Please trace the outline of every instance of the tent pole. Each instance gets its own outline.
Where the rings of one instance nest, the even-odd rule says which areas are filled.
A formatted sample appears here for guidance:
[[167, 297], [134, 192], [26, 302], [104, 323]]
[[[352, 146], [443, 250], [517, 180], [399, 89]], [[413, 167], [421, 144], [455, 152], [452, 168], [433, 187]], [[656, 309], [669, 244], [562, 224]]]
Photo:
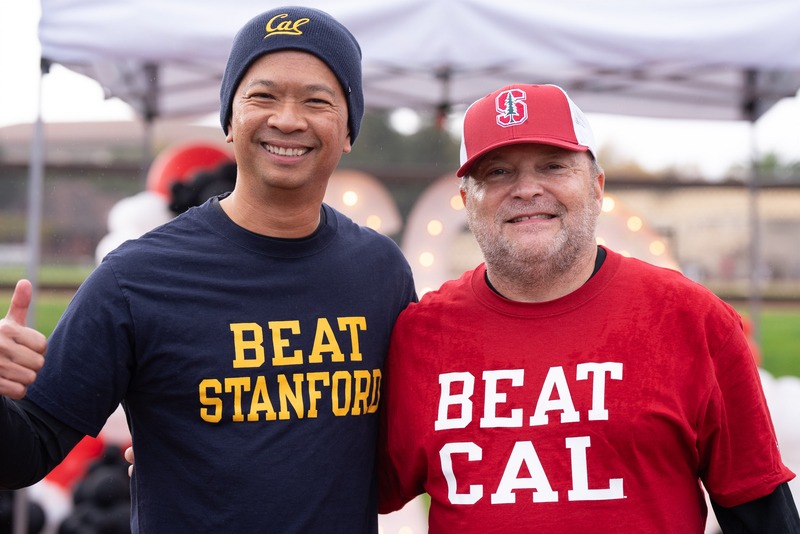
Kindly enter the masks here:
[[143, 157], [142, 164], [143, 176], [145, 183], [151, 165], [154, 158], [155, 147], [154, 146], [154, 124], [159, 112], [158, 107], [159, 85], [159, 69], [157, 64], [151, 63], [146, 63], [143, 68], [145, 79], [146, 89], [143, 96], [142, 107], [142, 115], [144, 119], [143, 145], [142, 150]]
[[761, 234], [759, 208], [760, 170], [755, 120], [749, 122], [750, 132], [751, 160], [748, 187], [750, 239], [750, 272], [748, 305], [750, 318], [752, 325], [752, 337], [757, 346], [761, 346], [761, 335], [762, 279]]
[[[40, 59], [40, 76], [38, 81], [37, 112], [31, 149], [28, 182], [28, 208], [26, 238], [27, 258], [26, 277], [31, 283], [33, 291], [26, 321], [28, 326], [35, 327], [36, 321], [36, 308], [39, 289], [39, 272], [41, 252], [41, 232], [44, 174], [44, 134], [42, 112], [42, 89], [44, 75], [49, 72], [50, 62], [44, 58]], [[29, 503], [26, 487], [14, 492], [13, 529], [13, 534], [26, 534], [28, 530]]]
[[748, 306], [752, 330], [751, 336], [757, 346], [761, 346], [761, 329], [762, 281], [761, 234], [759, 210], [760, 175], [759, 152], [756, 123], [760, 113], [758, 72], [754, 70], [749, 70], [745, 72], [745, 93], [746, 97], [743, 103], [744, 114], [749, 124], [750, 150], [750, 167], [748, 183], [749, 218], [749, 237], [750, 241], [749, 254], [750, 263], [749, 268], [749, 281]]
[[145, 117], [143, 124], [142, 149], [142, 162], [141, 166], [142, 170], [142, 181], [143, 187], [146, 185], [149, 168], [153, 160], [153, 147], [154, 143], [153, 126], [153, 120]]
[[31, 304], [28, 311], [27, 321], [29, 326], [36, 326], [36, 302], [39, 286], [39, 273], [41, 250], [41, 232], [43, 197], [44, 173], [44, 134], [42, 112], [42, 88], [44, 75], [49, 71], [49, 61], [42, 57], [38, 89], [37, 116], [34, 126], [34, 133], [31, 148], [28, 183], [28, 208], [26, 241], [28, 261], [26, 268], [26, 276], [31, 282], [33, 289]]

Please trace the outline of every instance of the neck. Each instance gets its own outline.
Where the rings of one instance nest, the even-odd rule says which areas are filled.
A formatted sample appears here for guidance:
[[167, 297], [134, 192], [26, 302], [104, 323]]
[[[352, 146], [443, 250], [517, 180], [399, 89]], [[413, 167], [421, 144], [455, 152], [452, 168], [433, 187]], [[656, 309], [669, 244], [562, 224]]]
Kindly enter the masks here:
[[256, 234], [272, 237], [283, 238], [301, 238], [310, 235], [318, 228], [320, 221], [321, 199], [317, 201], [311, 201], [307, 199], [298, 199], [296, 194], [292, 195], [284, 195], [288, 198], [271, 198], [266, 200], [250, 195], [243, 194], [235, 189], [229, 196], [220, 201], [221, 207], [234, 223]]
[[486, 261], [487, 277], [492, 288], [504, 297], [514, 301], [525, 302], [545, 302], [557, 299], [573, 292], [579, 288], [593, 275], [597, 253], [596, 245], [591, 250], [587, 250], [568, 266], [562, 267], [552, 262], [530, 263], [521, 268], [515, 267], [509, 267], [507, 263], [500, 265], [493, 265]]

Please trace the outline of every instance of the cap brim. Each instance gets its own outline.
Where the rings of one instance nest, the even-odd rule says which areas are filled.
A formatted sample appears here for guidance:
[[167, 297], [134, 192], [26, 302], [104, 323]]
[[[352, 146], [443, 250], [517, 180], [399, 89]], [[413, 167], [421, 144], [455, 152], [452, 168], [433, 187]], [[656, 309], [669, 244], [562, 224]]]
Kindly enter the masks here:
[[461, 165], [456, 173], [457, 177], [462, 177], [467, 174], [469, 170], [476, 161], [489, 152], [498, 148], [511, 145], [522, 144], [544, 144], [578, 152], [584, 152], [591, 151], [588, 146], [582, 145], [559, 139], [540, 137], [506, 139], [487, 146], [471, 157]]

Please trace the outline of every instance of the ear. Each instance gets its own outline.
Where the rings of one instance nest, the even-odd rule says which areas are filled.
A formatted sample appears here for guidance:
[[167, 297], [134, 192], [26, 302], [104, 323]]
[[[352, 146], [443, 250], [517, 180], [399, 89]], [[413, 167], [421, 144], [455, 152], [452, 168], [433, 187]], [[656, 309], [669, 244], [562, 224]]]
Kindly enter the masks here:
[[348, 133], [346, 137], [345, 143], [343, 147], [343, 153], [350, 153], [352, 149], [352, 144], [351, 142], [349, 130], [348, 129]]
[[601, 171], [596, 178], [594, 186], [596, 191], [597, 197], [602, 206], [602, 202], [604, 194], [605, 176], [604, 171]]
[[464, 188], [460, 186], [459, 190], [462, 201], [462, 202], [466, 208], [467, 201], [466, 200], [466, 192]]

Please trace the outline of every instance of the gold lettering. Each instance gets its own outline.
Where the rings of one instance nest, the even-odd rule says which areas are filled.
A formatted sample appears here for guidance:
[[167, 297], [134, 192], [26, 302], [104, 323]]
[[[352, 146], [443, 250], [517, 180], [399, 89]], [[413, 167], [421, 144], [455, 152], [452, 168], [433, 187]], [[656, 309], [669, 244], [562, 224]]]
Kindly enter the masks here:
[[302, 394], [303, 374], [299, 373], [292, 374], [294, 385], [294, 389], [292, 389], [287, 380], [286, 375], [277, 375], [279, 387], [280, 410], [279, 415], [279, 420], [288, 420], [291, 416], [288, 407], [287, 401], [293, 407], [297, 417], [302, 419], [304, 416], [304, 410]]
[[251, 401], [250, 410], [247, 417], [248, 421], [253, 422], [259, 420], [259, 412], [265, 412], [265, 421], [275, 421], [277, 416], [268, 394], [268, 390], [265, 377], [259, 375], [256, 379], [256, 384], [253, 390], [253, 396]]
[[313, 349], [311, 354], [308, 359], [309, 363], [320, 363], [323, 361], [322, 356], [323, 351], [331, 354], [331, 361], [336, 362], [344, 362], [344, 356], [333, 333], [331, 326], [327, 319], [323, 318], [318, 318]]
[[[233, 363], [233, 368], [254, 368], [263, 365], [265, 360], [263, 345], [263, 332], [261, 327], [256, 323], [231, 323], [230, 328], [234, 335], [235, 356]], [[252, 332], [252, 340], [244, 340], [244, 332]], [[253, 358], [249, 359], [245, 356], [248, 350], [253, 351]]]
[[303, 364], [303, 356], [301, 350], [294, 350], [292, 357], [284, 356], [284, 349], [288, 347], [290, 343], [289, 340], [281, 337], [281, 330], [288, 329], [290, 333], [296, 335], [300, 333], [300, 323], [295, 319], [290, 321], [271, 321], [267, 324], [272, 333], [272, 338], [274, 354], [272, 360], [273, 366], [292, 365]]
[[[336, 371], [332, 378], [332, 410], [335, 416], [347, 416], [351, 403], [351, 376], [349, 372], [345, 371]], [[340, 384], [344, 382], [343, 386]]]
[[[288, 14], [279, 14], [270, 19], [265, 26], [266, 34], [264, 38], [274, 35], [284, 34], [285, 35], [302, 35], [301, 26], [311, 21], [309, 18], [301, 18], [296, 21], [285, 21], [277, 22], [278, 19], [282, 19], [288, 17]], [[275, 26], [272, 24], [278, 24]]]
[[[209, 423], [220, 423], [225, 413], [231, 413], [231, 422], [283, 421], [319, 417], [320, 407], [326, 410], [329, 401], [334, 417], [359, 416], [377, 412], [380, 404], [382, 374], [380, 369], [370, 369], [340, 370], [333, 373], [326, 371], [286, 374], [278, 374], [273, 378], [266, 376], [249, 376], [227, 377], [223, 379], [203, 379], [199, 385], [200, 419]], [[277, 400], [274, 404], [270, 391], [277, 394]]]
[[309, 408], [306, 415], [310, 418], [316, 418], [318, 414], [317, 405], [317, 401], [321, 399], [322, 393], [317, 388], [317, 382], [320, 381], [326, 388], [330, 383], [330, 373], [326, 372], [314, 372], [306, 374], [306, 380], [308, 385], [309, 403]]
[[338, 318], [338, 325], [340, 330], [344, 331], [349, 330], [351, 338], [352, 350], [350, 357], [350, 361], [362, 361], [362, 355], [360, 351], [359, 335], [358, 331], [367, 329], [365, 317], [361, 316], [362, 317], [342, 317]]
[[380, 369], [377, 368], [372, 370], [372, 392], [370, 400], [370, 404], [367, 413], [374, 413], [378, 410], [380, 402], [380, 395], [381, 391], [380, 389], [382, 378], [382, 374]]
[[244, 420], [242, 405], [242, 391], [250, 391], [250, 380], [246, 377], [238, 377], [234, 378], [225, 378], [225, 392], [234, 394], [234, 413], [232, 419], [235, 422], [243, 422]]
[[222, 390], [221, 381], [214, 379], [203, 379], [199, 385], [199, 395], [201, 404], [214, 409], [202, 408], [200, 410], [201, 419], [210, 423], [220, 423], [222, 415], [222, 399], [208, 396], [209, 390], [213, 393], [220, 394]]
[[354, 385], [355, 389], [351, 415], [359, 415], [368, 413], [368, 408], [370, 391], [371, 377], [370, 371], [366, 370], [354, 370]]

